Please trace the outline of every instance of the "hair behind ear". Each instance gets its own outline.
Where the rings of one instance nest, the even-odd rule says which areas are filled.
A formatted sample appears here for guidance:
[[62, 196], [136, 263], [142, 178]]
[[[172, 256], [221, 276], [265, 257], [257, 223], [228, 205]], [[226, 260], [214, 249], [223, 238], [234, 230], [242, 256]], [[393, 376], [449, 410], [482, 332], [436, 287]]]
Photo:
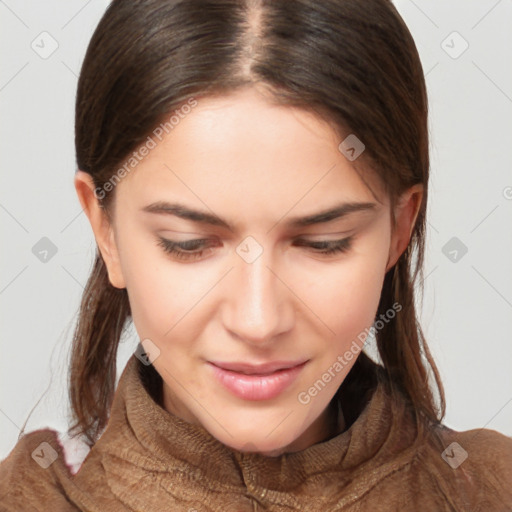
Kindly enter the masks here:
[[68, 381], [72, 423], [68, 431], [73, 435], [84, 434], [91, 445], [95, 442], [108, 422], [109, 412], [115, 389], [116, 377], [116, 364], [117, 350], [126, 321], [131, 315], [126, 289], [114, 288], [109, 281], [106, 265], [97, 250], [93, 269], [88, 280], [82, 297], [77, 324], [74, 332], [69, 371]]
[[[399, 393], [405, 397], [415, 411], [433, 423], [439, 423], [445, 414], [445, 396], [439, 372], [432, 357], [416, 315], [414, 288], [415, 275], [411, 276], [410, 266], [411, 262], [411, 246], [410, 244], [393, 267], [386, 274], [377, 314], [377, 318], [391, 309], [399, 310], [392, 321], [385, 324], [376, 334], [378, 350], [388, 377], [388, 381], [393, 393]], [[439, 393], [439, 404], [437, 404], [433, 393], [432, 383]], [[432, 372], [434, 382], [430, 383], [428, 369]]]

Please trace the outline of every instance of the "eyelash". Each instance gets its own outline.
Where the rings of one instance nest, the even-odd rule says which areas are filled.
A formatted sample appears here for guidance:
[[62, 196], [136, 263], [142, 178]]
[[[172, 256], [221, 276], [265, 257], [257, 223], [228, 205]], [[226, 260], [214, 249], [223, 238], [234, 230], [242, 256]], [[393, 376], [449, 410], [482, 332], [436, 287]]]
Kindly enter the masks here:
[[[189, 240], [182, 242], [176, 242], [159, 237], [158, 245], [162, 247], [165, 252], [179, 259], [187, 260], [200, 258], [207, 249], [207, 247], [195, 252], [192, 249], [203, 246], [209, 239], [201, 239]], [[350, 236], [344, 239], [328, 241], [324, 240], [322, 241], [308, 242], [303, 239], [298, 239], [299, 245], [323, 250], [315, 251], [319, 254], [327, 256], [347, 252], [351, 247], [353, 236]]]

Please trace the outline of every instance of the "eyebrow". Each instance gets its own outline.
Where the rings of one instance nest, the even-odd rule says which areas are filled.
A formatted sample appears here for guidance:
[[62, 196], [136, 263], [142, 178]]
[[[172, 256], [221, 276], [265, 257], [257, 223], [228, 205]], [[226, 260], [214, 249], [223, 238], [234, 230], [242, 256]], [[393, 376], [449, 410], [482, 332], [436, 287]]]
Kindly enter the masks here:
[[[141, 211], [157, 214], [162, 214], [175, 216], [187, 220], [199, 223], [222, 227], [234, 232], [234, 228], [225, 220], [212, 213], [191, 208], [179, 203], [171, 203], [164, 201], [158, 201], [141, 208]], [[333, 207], [310, 215], [298, 217], [292, 217], [287, 220], [285, 225], [290, 228], [299, 228], [327, 222], [344, 217], [353, 213], [370, 211], [375, 210], [376, 203], [364, 202], [349, 202], [347, 203], [341, 203]]]

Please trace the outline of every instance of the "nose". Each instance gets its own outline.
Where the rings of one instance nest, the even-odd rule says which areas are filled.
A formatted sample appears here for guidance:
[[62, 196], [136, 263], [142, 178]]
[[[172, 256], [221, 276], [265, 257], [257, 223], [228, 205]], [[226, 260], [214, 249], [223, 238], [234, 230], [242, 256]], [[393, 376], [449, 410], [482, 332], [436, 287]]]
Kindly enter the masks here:
[[275, 341], [276, 336], [292, 328], [293, 320], [293, 308], [289, 297], [291, 293], [272, 265], [266, 251], [265, 251], [254, 261], [250, 263], [240, 259], [231, 273], [231, 279], [227, 285], [227, 306], [224, 320], [225, 326], [232, 335], [247, 343], [261, 347], [271, 344]]

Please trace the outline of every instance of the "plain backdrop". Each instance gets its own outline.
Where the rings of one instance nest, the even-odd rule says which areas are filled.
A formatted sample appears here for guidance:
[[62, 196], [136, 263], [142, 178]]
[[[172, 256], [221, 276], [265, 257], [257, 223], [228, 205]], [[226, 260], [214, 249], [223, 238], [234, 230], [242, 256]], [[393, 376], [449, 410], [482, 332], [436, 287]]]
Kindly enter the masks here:
[[[429, 199], [429, 223], [425, 272], [425, 296], [421, 316], [423, 328], [444, 382], [447, 401], [446, 425], [459, 431], [486, 427], [512, 436], [512, 65], [512, 2], [505, 0], [396, 0], [396, 5], [413, 34], [421, 56], [429, 92], [432, 172]], [[1, 166], [0, 207], [1, 242], [0, 305], [1, 324], [0, 389], [0, 458], [5, 458], [16, 442], [20, 428], [38, 400], [25, 431], [46, 427], [65, 431], [67, 407], [66, 362], [81, 295], [93, 262], [95, 243], [88, 220], [81, 209], [73, 184], [75, 168], [74, 141], [74, 101], [78, 74], [90, 37], [108, 3], [104, 0], [76, 0], [58, 1], [0, 0], [0, 44], [2, 59], [0, 70], [0, 150]], [[119, 373], [139, 341], [133, 328], [128, 330], [119, 349]], [[48, 250], [47, 262], [40, 259], [41, 246]]]

